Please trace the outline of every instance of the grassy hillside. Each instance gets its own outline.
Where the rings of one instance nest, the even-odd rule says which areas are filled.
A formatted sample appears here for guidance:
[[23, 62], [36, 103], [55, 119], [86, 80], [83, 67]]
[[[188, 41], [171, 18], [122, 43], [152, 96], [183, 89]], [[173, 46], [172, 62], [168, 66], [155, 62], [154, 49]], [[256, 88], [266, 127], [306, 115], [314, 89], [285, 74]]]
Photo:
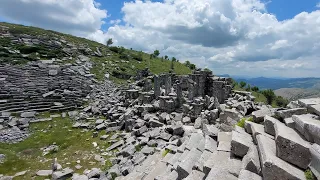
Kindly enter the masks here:
[[[0, 23], [0, 26], [8, 27], [10, 34], [16, 37], [26, 34], [35, 37], [43, 38], [47, 41], [66, 41], [66, 44], [62, 44], [62, 47], [49, 47], [45, 44], [40, 44], [31, 46], [19, 43], [13, 43], [11, 39], [6, 37], [0, 37], [0, 63], [24, 64], [30, 61], [53, 59], [51, 58], [61, 59], [67, 55], [61, 50], [69, 44], [73, 44], [76, 48], [87, 47], [94, 51], [99, 47], [103, 56], [101, 57], [88, 55], [94, 63], [91, 72], [95, 74], [97, 79], [101, 81], [104, 77], [104, 74], [108, 72], [111, 76], [111, 78], [117, 82], [125, 82], [130, 76], [134, 76], [138, 70], [142, 70], [148, 67], [151, 73], [158, 74], [170, 71], [172, 62], [161, 57], [154, 57], [150, 58], [150, 54], [139, 51], [131, 50], [120, 47], [113, 47], [115, 46], [108, 47], [103, 44], [83, 38], [78, 37], [49, 30], [46, 30], [39, 28], [20, 25], [5, 23]], [[173, 62], [174, 67], [173, 72], [177, 74], [186, 74], [191, 73], [191, 70], [185, 65], [179, 62]], [[76, 57], [80, 54], [79, 50], [79, 54], [72, 54], [73, 60], [65, 60], [61, 63], [71, 63], [75, 62]], [[13, 53], [8, 50], [18, 50], [22, 53]]]

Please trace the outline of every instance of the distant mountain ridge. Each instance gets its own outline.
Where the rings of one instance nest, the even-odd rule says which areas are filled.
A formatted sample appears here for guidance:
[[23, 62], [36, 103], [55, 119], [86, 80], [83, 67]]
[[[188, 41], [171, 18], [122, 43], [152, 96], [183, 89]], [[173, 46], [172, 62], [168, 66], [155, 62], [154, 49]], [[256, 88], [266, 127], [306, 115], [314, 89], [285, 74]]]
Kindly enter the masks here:
[[314, 88], [320, 88], [320, 78], [316, 78], [312, 77], [308, 78], [291, 78], [287, 79], [259, 77], [257, 78], [247, 78], [249, 79], [241, 78], [233, 78], [238, 82], [243, 81], [251, 85], [252, 86], [257, 86], [261, 89], [272, 89], [274, 90], [284, 88], [299, 88], [303, 89]]

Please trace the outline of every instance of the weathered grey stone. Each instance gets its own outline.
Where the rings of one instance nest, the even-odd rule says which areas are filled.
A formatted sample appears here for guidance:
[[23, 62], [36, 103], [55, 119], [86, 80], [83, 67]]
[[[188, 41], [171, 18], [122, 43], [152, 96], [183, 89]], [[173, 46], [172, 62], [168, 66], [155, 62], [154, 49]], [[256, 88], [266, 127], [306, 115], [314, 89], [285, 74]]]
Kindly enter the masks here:
[[278, 121], [278, 120], [274, 118], [267, 115], [264, 118], [264, 128], [265, 132], [273, 136], [275, 136], [275, 131], [274, 124], [280, 121]]
[[257, 140], [256, 142], [256, 136], [260, 134], [265, 136], [271, 139], [274, 139], [274, 137], [268, 134], [264, 131], [264, 127], [263, 125], [251, 122], [250, 121], [250, 125], [253, 139], [256, 144]]
[[287, 126], [294, 129], [295, 128], [295, 124], [291, 116], [290, 118], [288, 118], [284, 119], [284, 122], [286, 125]]
[[182, 160], [179, 164], [177, 168], [178, 175], [180, 179], [186, 178], [189, 174], [191, 174], [193, 166], [194, 166], [199, 159], [202, 153], [202, 152], [195, 148], [194, 148], [190, 150], [185, 159]]
[[241, 170], [239, 175], [238, 180], [262, 180], [262, 177], [256, 174], [246, 170]]
[[191, 122], [191, 121], [190, 117], [187, 116], [183, 118], [182, 121], [184, 124], [192, 123]]
[[300, 115], [305, 114], [307, 113], [307, 109], [305, 108], [293, 108], [295, 109], [291, 109], [276, 111], [275, 114], [276, 116], [281, 118], [282, 119], [289, 118], [293, 116], [291, 115]]
[[283, 179], [287, 179], [304, 180], [305, 178], [303, 171], [295, 167], [284, 161], [276, 156], [276, 148], [275, 141], [263, 135], [259, 134], [256, 136], [259, 150], [260, 160], [261, 161], [263, 178], [266, 180]]
[[300, 99], [298, 100], [298, 104], [302, 106], [307, 108], [309, 111], [309, 107], [313, 105], [320, 104], [320, 98], [310, 98], [308, 99]]
[[203, 179], [205, 176], [206, 175], [202, 172], [196, 170], [192, 170], [191, 174], [190, 174], [183, 180], [203, 180]]
[[224, 141], [229, 142], [231, 142], [232, 137], [232, 133], [230, 132], [219, 132], [218, 135], [218, 142]]
[[52, 174], [52, 170], [40, 170], [36, 172], [36, 175], [39, 176], [50, 176]]
[[319, 117], [320, 115], [320, 104], [315, 104], [317, 105], [312, 105], [309, 107], [309, 111], [312, 113], [317, 114]]
[[156, 120], [153, 119], [149, 121], [149, 122], [150, 127], [154, 127], [152, 128], [158, 127], [162, 127], [164, 124]]
[[199, 147], [198, 149], [203, 149], [200, 147], [198, 146], [202, 146], [199, 142], [203, 141], [204, 139], [203, 135], [199, 133], [192, 133], [188, 142], [189, 143], [187, 143], [185, 148], [189, 150], [193, 149], [191, 148], [195, 148]]
[[91, 178], [99, 178], [100, 177], [100, 173], [102, 173], [102, 171], [100, 169], [96, 168], [92, 168], [88, 174], [87, 173], [87, 177], [90, 179]]
[[270, 109], [266, 107], [262, 108], [261, 110], [255, 111], [252, 113], [253, 119], [254, 122], [259, 123], [264, 121], [264, 117], [267, 116], [265, 115], [272, 116], [272, 113]]
[[230, 152], [231, 150], [231, 142], [224, 141], [220, 141], [218, 145], [217, 150], [218, 151]]
[[199, 171], [203, 172], [203, 168], [204, 164], [210, 157], [212, 153], [206, 150], [204, 150], [199, 159], [194, 166], [193, 169], [199, 170]]
[[276, 139], [275, 137], [276, 144], [277, 156], [278, 157], [282, 159], [303, 169], [307, 168], [311, 160], [311, 155], [309, 151], [310, 144], [301, 138], [299, 134], [294, 130], [290, 128], [279, 122], [275, 124]]
[[207, 135], [213, 138], [216, 138], [218, 136], [219, 130], [216, 126], [213, 125], [203, 124], [202, 130], [203, 130], [204, 135]]
[[250, 147], [248, 153], [243, 157], [242, 164], [242, 168], [249, 171], [254, 173], [257, 174], [261, 174], [261, 169], [259, 156], [257, 148], [254, 144], [253, 146]]
[[154, 153], [155, 149], [152, 147], [145, 146], [141, 149], [141, 153], [146, 154], [144, 155], [149, 155]]
[[114, 150], [114, 149], [119, 147], [123, 145], [124, 143], [124, 141], [122, 140], [119, 141], [113, 144], [106, 149], [106, 151], [109, 151]]
[[237, 156], [242, 157], [246, 155], [249, 150], [250, 147], [254, 145], [252, 139], [252, 137], [248, 134], [242, 134], [238, 132], [234, 131], [232, 133], [231, 148], [231, 152]]
[[194, 127], [196, 129], [200, 129], [202, 124], [202, 119], [203, 118], [199, 117], [195, 120]]
[[52, 180], [64, 180], [69, 178], [72, 177], [73, 171], [73, 170], [69, 168], [65, 168], [67, 169], [62, 169], [64, 170], [60, 171], [53, 172], [52, 176]]
[[24, 112], [22, 113], [21, 113], [20, 117], [25, 118], [31, 118], [35, 117], [36, 112]]
[[53, 69], [49, 70], [48, 74], [51, 76], [54, 76], [58, 74], [58, 71], [56, 69]]
[[211, 171], [208, 174], [206, 179], [204, 180], [216, 180], [220, 179], [227, 180], [237, 180], [239, 179], [235, 176], [231, 174], [227, 171], [224, 169], [216, 168], [218, 167], [213, 167], [212, 169], [211, 167]]
[[314, 142], [318, 144], [320, 144], [320, 122], [318, 118], [320, 117], [309, 114], [306, 114], [304, 115], [294, 115], [292, 116], [293, 120], [295, 123], [295, 128], [310, 142]]
[[314, 144], [310, 147], [311, 159], [310, 168], [313, 173], [319, 180], [320, 178], [320, 146], [316, 144]]
[[173, 127], [173, 135], [183, 136], [184, 132], [184, 130], [181, 124], [177, 124], [179, 125], [173, 125], [172, 129]]
[[217, 150], [217, 143], [214, 139], [207, 135], [205, 137], [205, 146], [204, 150], [206, 150], [212, 153]]

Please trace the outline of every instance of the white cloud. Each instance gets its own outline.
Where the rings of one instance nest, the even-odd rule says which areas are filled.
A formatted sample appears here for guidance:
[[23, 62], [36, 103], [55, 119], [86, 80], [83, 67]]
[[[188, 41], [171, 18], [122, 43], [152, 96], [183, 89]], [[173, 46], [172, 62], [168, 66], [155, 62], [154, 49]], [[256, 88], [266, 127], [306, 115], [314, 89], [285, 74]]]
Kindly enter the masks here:
[[320, 8], [320, 3], [319, 1], [316, 5], [317, 8]]
[[[209, 67], [216, 73], [244, 74], [252, 76], [259, 76], [262, 74], [265, 76], [316, 76], [320, 62], [316, 61], [320, 58], [320, 11], [316, 11], [309, 13], [303, 12], [297, 15], [293, 18], [285, 21], [278, 21], [275, 15], [268, 13], [264, 4], [258, 0], [166, 0], [162, 3], [156, 2], [136, 0], [135, 2], [125, 3], [122, 9], [124, 16], [123, 20], [126, 24], [122, 26], [118, 25], [111, 27], [105, 35], [116, 40], [116, 44], [139, 49], [146, 51], [151, 52], [155, 49], [159, 49], [162, 55], [168, 55], [177, 57], [182, 60], [190, 60], [198, 65], [202, 67]], [[312, 63], [312, 66], [306, 66]]]
[[291, 19], [283, 21], [278, 21], [275, 15], [268, 13], [266, 6], [261, 0], [164, 0], [164, 2], [153, 2], [149, 0], [136, 0], [132, 2], [126, 2], [122, 8], [123, 18], [109, 21], [112, 26], [106, 31], [101, 30], [101, 26], [108, 16], [106, 10], [100, 9], [100, 5], [93, 0], [2, 0], [0, 8], [0, 15], [7, 19], [18, 20], [29, 23], [33, 25], [52, 29], [84, 36], [102, 43], [109, 38], [113, 38], [114, 44], [149, 52], [159, 49], [162, 56], [166, 55], [173, 56], [182, 61], [189, 60], [201, 67], [209, 67], [217, 74], [223, 74], [228, 73], [234, 75], [263, 76], [301, 77], [310, 76], [319, 76], [320, 62], [320, 10], [309, 12], [301, 12]]
[[104, 23], [103, 19], [107, 17], [107, 11], [99, 9], [100, 4], [95, 2], [94, 0], [1, 0], [0, 11], [0, 16], [12, 21], [18, 22], [31, 25], [55, 30], [73, 34], [81, 36], [86, 36], [89, 34], [94, 33], [102, 27], [100, 26]]

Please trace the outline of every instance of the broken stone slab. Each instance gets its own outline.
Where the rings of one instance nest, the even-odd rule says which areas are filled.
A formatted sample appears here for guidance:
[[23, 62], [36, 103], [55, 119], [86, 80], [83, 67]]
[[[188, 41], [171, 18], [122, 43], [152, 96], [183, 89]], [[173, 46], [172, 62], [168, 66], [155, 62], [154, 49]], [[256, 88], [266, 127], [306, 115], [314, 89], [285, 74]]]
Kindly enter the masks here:
[[213, 125], [203, 124], [202, 130], [203, 130], [204, 135], [207, 135], [215, 139], [216, 139], [220, 130], [215, 126]]
[[204, 150], [208, 151], [212, 153], [217, 150], [217, 143], [214, 139], [207, 135], [205, 137], [205, 146]]
[[249, 134], [242, 134], [238, 132], [234, 131], [232, 132], [231, 147], [231, 152], [235, 155], [241, 157], [241, 158], [246, 155], [249, 150], [250, 147], [253, 146], [254, 146], [252, 138]]
[[295, 128], [310, 142], [314, 142], [318, 144], [320, 144], [320, 121], [318, 116], [313, 115], [309, 114], [304, 114], [306, 115], [293, 115], [292, 118], [295, 123]]
[[267, 116], [265, 115], [272, 116], [272, 113], [270, 109], [266, 107], [265, 107], [260, 110], [252, 112], [253, 120], [254, 122], [259, 123], [263, 122], [264, 121], [264, 117]]
[[62, 180], [67, 179], [71, 177], [72, 177], [73, 171], [73, 170], [69, 168], [66, 168], [61, 171], [57, 171], [53, 172], [52, 176], [52, 180]]
[[286, 125], [287, 126], [294, 129], [295, 127], [295, 123], [292, 118], [291, 116], [290, 118], [288, 118], [284, 119], [284, 122]]
[[36, 113], [37, 112], [24, 112], [20, 114], [20, 117], [25, 118], [34, 118]]
[[243, 157], [242, 162], [242, 168], [249, 171], [260, 175], [261, 173], [261, 169], [259, 156], [257, 147], [254, 145], [250, 147], [248, 153]]
[[301, 138], [299, 134], [294, 130], [290, 128], [279, 122], [275, 124], [275, 128], [276, 136], [275, 140], [277, 153], [275, 154], [280, 158], [303, 169], [307, 169], [308, 166], [311, 160], [311, 155], [309, 151], [310, 144]]
[[273, 136], [275, 136], [275, 129], [274, 127], [275, 123], [279, 122], [280, 124], [280, 121], [270, 116], [266, 115], [264, 118], [264, 128], [265, 132]]
[[231, 150], [231, 140], [230, 142], [226, 141], [220, 141], [218, 145], [217, 150], [218, 151], [230, 152]]
[[58, 74], [58, 70], [54, 69], [50, 69], [48, 73], [50, 77], [51, 76], [54, 76]]
[[195, 169], [199, 171], [203, 172], [203, 169], [204, 163], [207, 161], [208, 157], [209, 159], [212, 153], [206, 150], [204, 150], [199, 159], [194, 166], [193, 169]]
[[262, 171], [263, 177], [265, 180], [286, 179], [290, 179], [303, 180], [305, 179], [304, 172], [301, 170], [288, 163], [281, 159], [276, 156], [276, 148], [275, 141], [263, 135], [259, 134], [256, 137], [259, 151], [260, 159], [262, 167]]
[[218, 135], [218, 142], [224, 141], [229, 142], [231, 142], [232, 137], [232, 133], [230, 132], [219, 132]]
[[200, 147], [205, 145], [200, 143], [198, 143], [204, 140], [204, 138], [202, 134], [198, 133], [192, 133], [188, 142], [185, 147], [185, 149], [189, 150], [189, 151], [193, 148], [198, 148], [200, 150], [204, 148]]
[[302, 106], [307, 108], [309, 112], [309, 108], [310, 106], [320, 104], [320, 98], [310, 98], [308, 99], [300, 99], [298, 100], [298, 104]]
[[45, 177], [52, 175], [52, 170], [40, 170], [36, 172], [36, 175], [39, 176], [47, 176]]
[[119, 141], [113, 144], [105, 150], [108, 151], [110, 151], [115, 149], [116, 148], [117, 148], [123, 145], [124, 143], [124, 141], [122, 140]]
[[256, 174], [246, 170], [241, 170], [239, 175], [238, 180], [262, 180], [262, 177]]
[[227, 170], [216, 167], [215, 168], [214, 166], [208, 174], [205, 180], [221, 180], [219, 179], [224, 180], [237, 180], [239, 179], [235, 176], [229, 173]]
[[320, 179], [320, 146], [317, 144], [313, 144], [310, 148], [311, 157], [311, 161], [310, 166], [309, 166], [314, 175], [319, 179]]
[[283, 121], [283, 119], [292, 117], [294, 115], [300, 115], [305, 114], [307, 113], [307, 109], [305, 108], [293, 108], [295, 109], [291, 109], [276, 111], [275, 114], [276, 116], [281, 118]]
[[206, 175], [202, 172], [196, 170], [192, 170], [191, 174], [190, 174], [183, 180], [203, 180], [203, 179], [205, 176]]
[[191, 174], [193, 166], [194, 166], [199, 159], [202, 153], [202, 152], [195, 148], [192, 148], [187, 154], [185, 159], [181, 161], [177, 167], [178, 177], [181, 179], [185, 178], [190, 174]]
[[254, 142], [257, 143], [256, 138], [256, 136], [260, 134], [267, 137], [271, 139], [274, 139], [274, 137], [268, 134], [264, 131], [264, 127], [263, 125], [251, 122], [250, 123], [250, 124], [252, 135]]
[[141, 153], [146, 154], [144, 155], [149, 155], [154, 153], [155, 149], [153, 147], [145, 146], [141, 149]]
[[196, 129], [200, 129], [202, 124], [202, 119], [203, 118], [199, 117], [195, 120], [194, 127]]
[[149, 121], [149, 126], [153, 128], [157, 127], [161, 127], [165, 125], [164, 124], [156, 120], [153, 119]]
[[54, 94], [55, 92], [56, 91], [52, 91], [48, 92], [42, 95], [43, 98], [45, 98]]
[[320, 104], [316, 104], [318, 105], [311, 105], [309, 109], [309, 112], [316, 114], [319, 116], [320, 116]]

